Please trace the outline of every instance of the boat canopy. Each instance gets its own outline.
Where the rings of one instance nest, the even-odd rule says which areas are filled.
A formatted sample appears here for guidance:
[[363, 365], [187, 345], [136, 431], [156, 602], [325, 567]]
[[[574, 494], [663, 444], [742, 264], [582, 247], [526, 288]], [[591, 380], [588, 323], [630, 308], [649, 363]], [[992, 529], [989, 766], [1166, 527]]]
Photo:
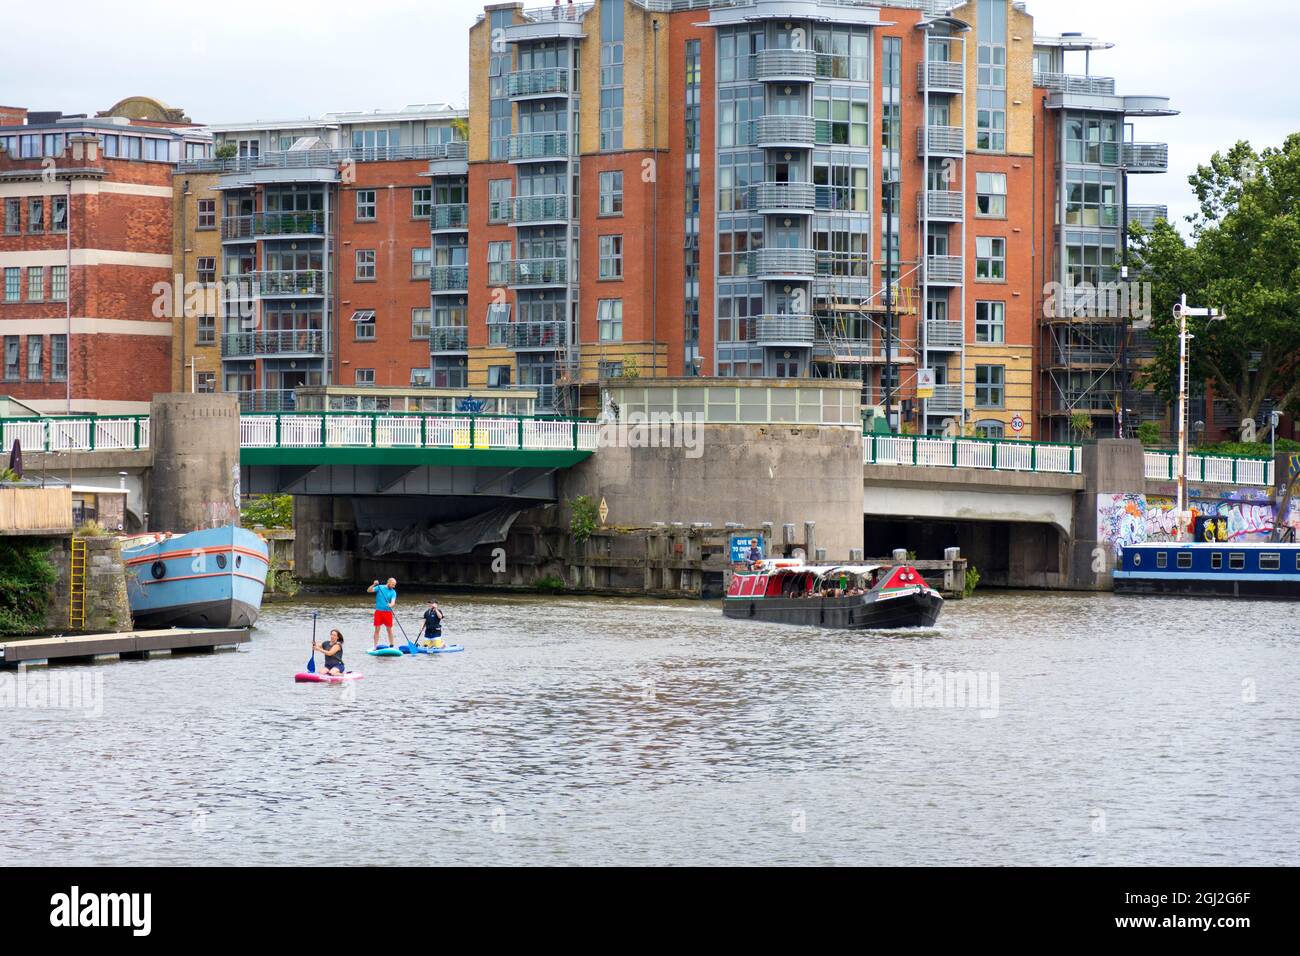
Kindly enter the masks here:
[[761, 573], [773, 575], [789, 574], [793, 575], [812, 574], [819, 577], [824, 577], [835, 574], [845, 574], [866, 575], [881, 569], [885, 566], [875, 565], [810, 565], [803, 564], [792, 566], [764, 567]]

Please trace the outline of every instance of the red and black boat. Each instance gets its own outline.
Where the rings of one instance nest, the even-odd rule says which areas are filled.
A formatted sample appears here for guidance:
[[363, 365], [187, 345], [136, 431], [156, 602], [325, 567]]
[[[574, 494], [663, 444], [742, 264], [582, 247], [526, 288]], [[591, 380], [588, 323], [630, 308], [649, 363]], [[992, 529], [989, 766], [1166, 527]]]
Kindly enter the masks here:
[[734, 573], [722, 608], [725, 617], [831, 628], [882, 629], [929, 627], [936, 623], [945, 599], [926, 584], [919, 572], [911, 566], [833, 565], [807, 565], [795, 558], [758, 561], [748, 570]]

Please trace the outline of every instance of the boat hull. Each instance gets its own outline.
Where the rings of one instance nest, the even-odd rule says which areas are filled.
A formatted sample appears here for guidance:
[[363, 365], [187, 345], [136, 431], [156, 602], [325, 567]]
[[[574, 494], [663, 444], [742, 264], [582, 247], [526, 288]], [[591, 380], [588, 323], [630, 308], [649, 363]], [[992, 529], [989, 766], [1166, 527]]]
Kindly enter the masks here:
[[1116, 594], [1181, 596], [1225, 598], [1255, 598], [1300, 601], [1300, 580], [1247, 580], [1224, 577], [1213, 578], [1139, 577], [1117, 573], [1113, 577], [1113, 589]]
[[234, 527], [224, 527], [165, 537], [141, 546], [122, 549], [127, 568], [128, 596], [135, 627], [250, 627], [258, 620], [270, 555], [264, 541], [251, 531]]
[[931, 627], [936, 624], [944, 602], [939, 594], [927, 588], [916, 588], [905, 592], [878, 596], [870, 595], [846, 598], [728, 598], [724, 600], [723, 612], [727, 618], [755, 620], [776, 623], [839, 629], [882, 630]]

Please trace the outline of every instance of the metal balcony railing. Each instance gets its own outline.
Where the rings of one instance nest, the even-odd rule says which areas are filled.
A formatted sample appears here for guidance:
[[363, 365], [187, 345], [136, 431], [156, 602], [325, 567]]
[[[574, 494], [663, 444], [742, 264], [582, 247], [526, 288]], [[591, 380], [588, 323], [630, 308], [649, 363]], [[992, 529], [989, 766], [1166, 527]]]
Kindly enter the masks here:
[[468, 326], [436, 326], [431, 329], [430, 338], [430, 348], [432, 352], [466, 351], [468, 347]]
[[963, 281], [963, 258], [958, 256], [943, 256], [933, 255], [927, 257], [926, 262], [925, 276], [928, 283], [934, 285], [961, 285]]
[[927, 414], [936, 415], [947, 415], [960, 413], [962, 409], [962, 386], [958, 384], [935, 385], [933, 396], [925, 400]]
[[512, 161], [529, 161], [567, 158], [569, 151], [569, 137], [567, 132], [518, 133], [509, 138], [508, 158]]
[[767, 248], [750, 253], [751, 274], [762, 277], [778, 277], [811, 278], [816, 272], [816, 252], [811, 249]]
[[964, 329], [962, 323], [951, 321], [930, 319], [925, 322], [926, 338], [926, 344], [929, 349], [961, 349], [964, 343]]
[[756, 122], [756, 143], [761, 147], [791, 146], [799, 148], [806, 147], [810, 148], [815, 144], [816, 130], [816, 120], [811, 116], [790, 116], [774, 115], [760, 117]]
[[787, 183], [760, 183], [751, 187], [750, 208], [760, 211], [803, 211], [812, 212], [816, 205], [816, 189], [812, 183], [785, 182]]
[[922, 92], [926, 91], [944, 93], [961, 93], [964, 88], [964, 65], [959, 62], [936, 61], [928, 64], [922, 63], [917, 67], [918, 91]]
[[509, 264], [509, 286], [567, 285], [567, 261], [562, 258], [532, 258], [512, 260]]
[[569, 215], [569, 204], [567, 195], [549, 195], [547, 196], [521, 196], [512, 200], [506, 213], [509, 222], [517, 224], [547, 222], [566, 222]]
[[507, 76], [507, 95], [511, 97], [553, 96], [563, 96], [568, 94], [568, 68], [547, 68], [513, 72]]
[[537, 322], [506, 322], [489, 324], [489, 344], [516, 349], [557, 349], [567, 345], [567, 328], [563, 321], [539, 321]]
[[296, 395], [293, 389], [263, 389], [235, 392], [239, 402], [241, 413], [280, 412], [292, 412], [296, 407]]
[[768, 81], [783, 80], [813, 80], [817, 74], [817, 54], [810, 50], [796, 50], [768, 49], [757, 53], [755, 60], [755, 77], [760, 80]]
[[1138, 224], [1148, 231], [1152, 229], [1157, 221], [1163, 219], [1168, 221], [1168, 207], [1164, 205], [1130, 205], [1128, 208], [1130, 224]]
[[758, 317], [755, 323], [755, 341], [761, 344], [778, 345], [786, 344], [801, 345], [811, 345], [815, 337], [815, 323], [812, 315], [763, 315]]
[[1168, 145], [1164, 143], [1123, 143], [1121, 151], [1121, 163], [1131, 172], [1165, 173], [1168, 169]]
[[261, 355], [293, 354], [323, 356], [323, 333], [317, 330], [275, 330], [224, 334], [221, 338], [221, 356], [226, 357], [249, 357]]
[[435, 292], [468, 292], [468, 265], [433, 265], [430, 274], [431, 289]]
[[917, 130], [917, 140], [918, 154], [926, 153], [928, 140], [928, 154], [959, 157], [963, 155], [965, 146], [963, 130], [959, 127], [937, 126], [929, 126]]
[[317, 270], [281, 270], [279, 271], [262, 271], [251, 274], [254, 280], [258, 295], [266, 297], [292, 297], [298, 296], [311, 297], [324, 295], [324, 273]]
[[440, 204], [433, 206], [430, 218], [431, 230], [463, 230], [468, 228], [469, 209], [467, 204]]
[[346, 149], [322, 149], [270, 151], [254, 157], [238, 157], [183, 160], [177, 164], [177, 172], [191, 172], [242, 173], [262, 169], [336, 168], [343, 162], [373, 162], [377, 161], [467, 159], [467, 144], [463, 142]]
[[1080, 94], [1113, 96], [1115, 92], [1115, 82], [1113, 78], [1096, 76], [1076, 75], [1053, 72], [1033, 72], [1033, 85], [1055, 91]]
[[297, 235], [324, 236], [324, 212], [305, 211], [301, 212], [263, 212], [250, 215], [226, 217], [221, 220], [221, 236], [223, 240], [252, 240], [259, 237]]
[[964, 193], [959, 190], [930, 190], [918, 196], [918, 208], [924, 210], [924, 217], [933, 220], [960, 221], [964, 218]]

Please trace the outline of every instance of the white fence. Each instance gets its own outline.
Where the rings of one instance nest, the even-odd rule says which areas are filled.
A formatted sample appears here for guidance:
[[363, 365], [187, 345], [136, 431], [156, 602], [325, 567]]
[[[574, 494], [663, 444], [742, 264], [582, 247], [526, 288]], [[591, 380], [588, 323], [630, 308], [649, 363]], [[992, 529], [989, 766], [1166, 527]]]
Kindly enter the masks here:
[[881, 435], [864, 435], [864, 464], [922, 467], [972, 468], [994, 470], [1044, 472], [1073, 474], [1081, 471], [1082, 447], [1075, 445], [1053, 444], [975, 439], [953, 439], [919, 436]]
[[[1187, 476], [1189, 480], [1202, 482], [1265, 487], [1272, 487], [1274, 483], [1274, 462], [1264, 458], [1194, 455], [1188, 454], [1187, 459]], [[1145, 474], [1148, 479], [1176, 481], [1180, 472], [1178, 457], [1174, 452], [1146, 450], [1145, 455]]]
[[595, 451], [598, 445], [598, 423], [569, 420], [480, 416], [290, 414], [282, 415], [246, 415], [241, 418], [240, 433], [241, 448], [443, 448], [545, 451], [568, 450]]
[[148, 418], [140, 416], [115, 418], [78, 418], [8, 419], [0, 420], [0, 440], [6, 453], [17, 440], [25, 452], [82, 452], [112, 450], [137, 450], [149, 448], [150, 431]]

